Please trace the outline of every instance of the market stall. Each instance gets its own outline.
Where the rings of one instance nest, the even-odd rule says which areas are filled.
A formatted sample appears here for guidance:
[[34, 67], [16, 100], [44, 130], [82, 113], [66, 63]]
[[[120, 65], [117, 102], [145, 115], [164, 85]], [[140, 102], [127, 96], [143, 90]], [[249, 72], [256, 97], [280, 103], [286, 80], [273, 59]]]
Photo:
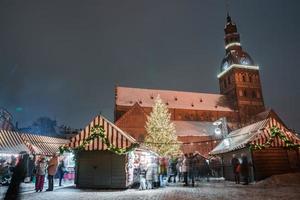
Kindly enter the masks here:
[[[18, 161], [18, 157], [20, 152], [26, 152], [30, 155], [27, 161], [27, 177], [31, 177], [34, 165], [35, 160], [40, 156], [50, 156], [59, 151], [59, 147], [64, 144], [68, 142], [68, 140], [52, 137], [43, 136], [32, 134], [27, 133], [23, 133], [12, 131], [0, 130], [0, 168], [3, 169], [9, 168], [13, 168]], [[68, 165], [71, 174], [73, 170], [73, 176], [69, 174], [69, 177], [74, 177], [74, 164], [73, 162], [73, 166]], [[71, 160], [72, 156], [71, 154], [67, 154], [63, 156], [67, 160]], [[30, 178], [25, 179], [30, 181]], [[72, 164], [71, 162], [68, 163]]]
[[296, 137], [294, 133], [287, 129], [278, 116], [275, 115], [268, 118], [249, 125], [237, 130], [233, 131], [217, 146], [209, 153], [212, 155], [219, 156], [223, 162], [223, 169], [224, 177], [228, 180], [234, 180], [233, 170], [231, 164], [232, 155], [235, 154], [239, 158], [243, 153], [248, 159], [249, 172], [250, 181], [257, 181], [273, 175], [278, 174], [300, 171], [300, 159], [299, 154], [300, 140]]
[[[154, 153], [146, 149], [140, 148], [136, 149], [137, 144], [136, 140], [108, 120], [102, 116], [96, 116], [86, 127], [82, 132], [72, 138], [68, 146], [72, 149], [77, 149], [84, 148], [84, 150], [78, 152], [76, 159], [76, 179], [75, 183], [78, 188], [127, 188], [133, 185], [136, 178], [134, 175], [134, 170], [140, 162], [150, 161]], [[93, 131], [95, 127], [100, 127], [104, 131], [100, 133], [100, 137], [95, 137], [95, 132]], [[126, 150], [130, 149], [130, 151]]]

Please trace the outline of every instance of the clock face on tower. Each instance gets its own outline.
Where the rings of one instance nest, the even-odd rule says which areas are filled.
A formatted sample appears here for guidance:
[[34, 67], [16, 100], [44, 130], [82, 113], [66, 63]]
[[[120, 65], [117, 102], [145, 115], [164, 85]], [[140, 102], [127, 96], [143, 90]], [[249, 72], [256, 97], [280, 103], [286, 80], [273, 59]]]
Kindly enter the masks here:
[[229, 66], [229, 65], [228, 61], [226, 61], [223, 63], [222, 70], [225, 71]]
[[245, 57], [243, 57], [239, 60], [242, 62], [240, 63], [245, 65], [249, 64], [249, 59]]

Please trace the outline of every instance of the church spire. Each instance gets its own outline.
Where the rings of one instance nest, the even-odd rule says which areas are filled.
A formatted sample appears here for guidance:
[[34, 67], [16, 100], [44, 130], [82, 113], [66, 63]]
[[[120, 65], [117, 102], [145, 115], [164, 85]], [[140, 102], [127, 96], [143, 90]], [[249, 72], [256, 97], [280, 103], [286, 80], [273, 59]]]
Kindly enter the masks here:
[[224, 39], [225, 41], [225, 47], [226, 51], [229, 51], [233, 49], [240, 49], [241, 47], [240, 40], [240, 36], [238, 32], [237, 31], [237, 27], [235, 23], [232, 20], [229, 14], [229, 12], [227, 12], [227, 21], [224, 29], [225, 35]]
[[[225, 55], [223, 61], [222, 59], [221, 68], [221, 74], [218, 75], [220, 76], [225, 73], [225, 71], [230, 68], [230, 66], [236, 65], [234, 66], [245, 66], [249, 68], [249, 66], [254, 66], [254, 62], [250, 56], [247, 52], [243, 50], [240, 41], [240, 34], [238, 33], [237, 26], [233, 20], [232, 19], [228, 11], [227, 12], [226, 23], [224, 29], [225, 37], [224, 35], [225, 49]], [[256, 66], [255, 69], [257, 68]]]

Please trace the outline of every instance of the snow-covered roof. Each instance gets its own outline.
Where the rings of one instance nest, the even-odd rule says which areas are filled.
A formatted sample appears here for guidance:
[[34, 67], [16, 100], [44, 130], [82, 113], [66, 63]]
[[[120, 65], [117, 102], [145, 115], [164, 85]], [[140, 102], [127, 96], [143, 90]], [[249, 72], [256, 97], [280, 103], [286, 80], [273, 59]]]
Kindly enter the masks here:
[[[72, 148], [76, 148], [81, 145], [84, 140], [89, 136], [92, 134], [92, 128], [98, 125], [102, 126], [105, 132], [105, 134], [110, 143], [117, 147], [121, 148], [125, 148], [130, 146], [131, 144], [136, 143], [137, 143], [135, 139], [127, 133], [122, 130], [103, 116], [102, 115], [98, 115], [79, 133], [71, 139], [68, 145], [68, 146]], [[89, 143], [86, 147], [86, 150], [107, 150], [107, 145], [103, 142], [101, 138], [95, 138], [94, 140]]]
[[147, 89], [136, 88], [122, 87], [116, 87], [116, 105], [123, 106], [133, 106], [137, 102], [140, 106], [145, 107], [152, 107], [154, 103], [155, 98], [159, 95], [162, 100], [167, 104], [168, 108], [184, 109], [197, 110], [203, 110], [226, 111], [234, 111], [226, 104], [226, 98], [224, 95], [205, 93], [188, 92], [178, 91], [165, 90]]
[[244, 147], [253, 138], [258, 134], [260, 130], [264, 129], [268, 124], [269, 119], [265, 119], [265, 120], [260, 121], [237, 130], [231, 132], [226, 138], [222, 140], [222, 142], [217, 145], [210, 153], [211, 154], [218, 154], [227, 152]]
[[177, 136], [210, 136], [214, 134], [214, 129], [215, 131], [216, 126], [214, 126], [212, 122], [188, 121], [171, 121], [174, 123], [176, 131]]
[[[224, 153], [243, 148], [249, 144], [256, 145], [254, 144], [262, 145], [266, 143], [269, 139], [271, 137], [271, 133], [270, 128], [273, 127], [277, 127], [280, 129], [281, 133], [285, 135], [291, 142], [296, 144], [300, 144], [300, 140], [295, 136], [295, 134], [288, 130], [278, 117], [276, 115], [276, 118], [272, 117], [265, 119], [249, 125], [237, 130], [233, 131], [214, 148], [210, 153], [212, 155]], [[275, 137], [270, 146], [273, 147], [286, 147], [286, 143], [279, 137]]]

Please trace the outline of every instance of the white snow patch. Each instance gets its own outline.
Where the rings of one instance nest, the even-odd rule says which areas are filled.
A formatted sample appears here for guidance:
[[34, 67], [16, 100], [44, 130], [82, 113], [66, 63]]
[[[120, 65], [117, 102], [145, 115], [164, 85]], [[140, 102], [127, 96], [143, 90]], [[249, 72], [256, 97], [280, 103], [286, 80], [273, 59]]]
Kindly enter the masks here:
[[299, 185], [300, 187], [300, 173], [287, 173], [289, 174], [274, 175], [270, 177], [256, 183], [255, 185], [260, 186], [284, 186]]

